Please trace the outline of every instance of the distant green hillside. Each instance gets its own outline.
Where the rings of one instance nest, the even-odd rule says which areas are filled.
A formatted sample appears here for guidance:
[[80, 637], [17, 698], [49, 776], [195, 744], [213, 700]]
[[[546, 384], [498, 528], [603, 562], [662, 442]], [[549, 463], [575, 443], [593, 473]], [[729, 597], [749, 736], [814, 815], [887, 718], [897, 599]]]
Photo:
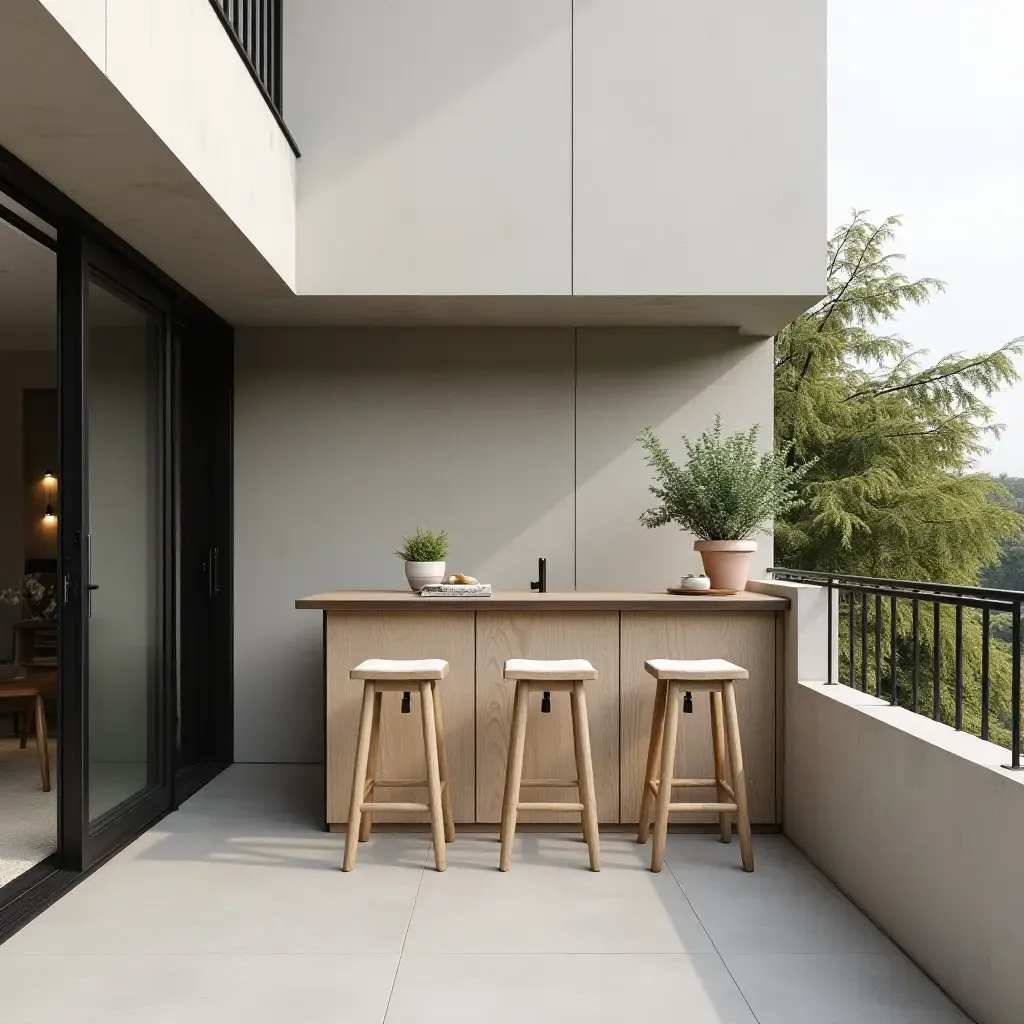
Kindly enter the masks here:
[[[1024, 591], [1024, 538], [1018, 538], [1004, 542], [999, 563], [985, 568], [982, 574], [982, 585], [994, 588]], [[994, 479], [1009, 493], [1008, 498], [1002, 499], [1000, 503], [1024, 514], [1024, 477], [1012, 477], [1002, 474]]]

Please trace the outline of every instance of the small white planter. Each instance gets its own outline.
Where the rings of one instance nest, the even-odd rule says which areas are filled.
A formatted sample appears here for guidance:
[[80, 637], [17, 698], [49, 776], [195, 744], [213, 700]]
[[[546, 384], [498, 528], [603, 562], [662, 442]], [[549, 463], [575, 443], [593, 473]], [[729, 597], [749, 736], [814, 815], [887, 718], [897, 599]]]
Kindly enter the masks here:
[[757, 542], [746, 540], [699, 540], [694, 543], [694, 549], [701, 554], [705, 573], [710, 579], [711, 589], [741, 591], [745, 589], [748, 580], [752, 553], [757, 550]]
[[446, 562], [442, 561], [434, 562], [416, 562], [406, 561], [405, 566], [405, 572], [408, 583], [413, 591], [418, 592], [426, 585], [443, 583], [446, 579]]

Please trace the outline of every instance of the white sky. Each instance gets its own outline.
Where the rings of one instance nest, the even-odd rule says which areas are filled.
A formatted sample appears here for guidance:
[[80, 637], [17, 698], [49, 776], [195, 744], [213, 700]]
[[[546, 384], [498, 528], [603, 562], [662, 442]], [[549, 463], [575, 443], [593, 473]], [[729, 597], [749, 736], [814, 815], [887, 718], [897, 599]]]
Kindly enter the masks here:
[[[851, 207], [867, 208], [875, 222], [893, 213], [904, 217], [896, 248], [907, 256], [903, 269], [908, 275], [941, 277], [949, 289], [927, 306], [902, 315], [894, 328], [914, 346], [934, 354], [986, 351], [1024, 333], [1024, 0], [829, 0], [829, 228], [846, 221]], [[996, 395], [991, 403], [1007, 429], [980, 467], [1024, 477], [1024, 384]], [[1017, 363], [1024, 376], [1024, 358]]]

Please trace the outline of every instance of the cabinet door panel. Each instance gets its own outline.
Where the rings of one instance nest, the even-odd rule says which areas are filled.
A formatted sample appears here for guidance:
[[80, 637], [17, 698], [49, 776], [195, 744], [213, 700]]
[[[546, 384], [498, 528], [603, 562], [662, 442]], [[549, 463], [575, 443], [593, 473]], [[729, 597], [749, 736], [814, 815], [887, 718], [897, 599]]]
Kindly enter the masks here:
[[[477, 618], [477, 821], [485, 823], [499, 823], [512, 714], [513, 682], [503, 678], [504, 661], [509, 658], [586, 658], [596, 667], [599, 679], [586, 683], [586, 690], [599, 819], [603, 823], [619, 822], [619, 715], [618, 612], [517, 612], [505, 613], [479, 612]], [[541, 694], [536, 693], [530, 702], [523, 778], [576, 777], [569, 694], [553, 692], [551, 714], [540, 713]], [[520, 799], [528, 801], [576, 800], [574, 789], [524, 789]], [[523, 822], [579, 822], [579, 812], [556, 814], [523, 812], [518, 819]]]

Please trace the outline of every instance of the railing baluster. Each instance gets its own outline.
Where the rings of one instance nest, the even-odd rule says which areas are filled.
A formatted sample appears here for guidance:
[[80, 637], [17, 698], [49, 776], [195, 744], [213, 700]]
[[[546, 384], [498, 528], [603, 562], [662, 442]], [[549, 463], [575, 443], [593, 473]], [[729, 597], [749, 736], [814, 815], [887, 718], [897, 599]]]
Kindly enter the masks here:
[[849, 685], [851, 689], [855, 687], [855, 596], [851, 591], [848, 595], [849, 608], [848, 606], [849, 629], [848, 644], [849, 666], [848, 677], [849, 675]]
[[831, 684], [835, 682], [833, 678], [833, 623], [834, 619], [833, 612], [833, 590], [831, 581], [830, 579], [827, 588], [827, 656], [826, 683]]
[[955, 609], [955, 694], [955, 727], [958, 731], [963, 729], [963, 705], [964, 701], [963, 682], [963, 606], [958, 604]]
[[1007, 767], [1013, 770], [1021, 770], [1021, 621], [1022, 603], [1018, 601], [1013, 604], [1012, 640], [1011, 644], [1012, 666], [1011, 701], [1011, 764]]
[[895, 706], [898, 702], [897, 650], [897, 599], [894, 595], [890, 600], [890, 652], [891, 688], [890, 703]]
[[912, 628], [913, 662], [912, 686], [913, 690], [913, 709], [915, 714], [920, 714], [920, 602], [917, 598], [912, 601]]
[[984, 608], [982, 614], [982, 636], [981, 699], [981, 737], [984, 741], [989, 739], [990, 693], [990, 609]]
[[861, 595], [861, 691], [867, 692], [868, 654], [868, 602], [867, 593]]
[[875, 605], [875, 695], [881, 697], [881, 691], [882, 669], [881, 666], [882, 660], [881, 656], [882, 640], [882, 597], [880, 593], [876, 594]]
[[933, 719], [941, 722], [941, 604], [937, 599], [934, 603], [933, 645]]

